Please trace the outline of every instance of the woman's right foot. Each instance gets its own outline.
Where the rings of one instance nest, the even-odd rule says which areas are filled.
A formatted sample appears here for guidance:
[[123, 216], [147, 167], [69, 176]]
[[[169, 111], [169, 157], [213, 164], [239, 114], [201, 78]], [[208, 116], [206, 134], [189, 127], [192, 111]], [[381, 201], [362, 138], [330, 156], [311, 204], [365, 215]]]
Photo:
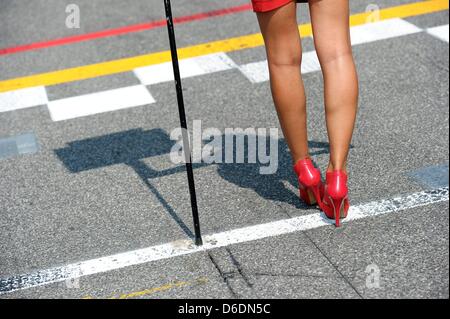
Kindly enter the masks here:
[[314, 166], [310, 158], [305, 158], [307, 159], [299, 160], [294, 166], [294, 170], [298, 177], [299, 184], [300, 196], [303, 201], [309, 205], [313, 205], [318, 204], [321, 208], [322, 204], [322, 199], [324, 187], [321, 178], [321, 174], [319, 169]]
[[346, 173], [342, 170], [335, 170], [337, 171], [326, 172], [326, 182], [322, 204], [322, 209], [327, 217], [331, 219], [335, 219], [336, 227], [340, 227], [340, 221], [347, 217], [348, 211], [350, 206], [348, 196], [348, 191], [347, 182], [348, 178]]

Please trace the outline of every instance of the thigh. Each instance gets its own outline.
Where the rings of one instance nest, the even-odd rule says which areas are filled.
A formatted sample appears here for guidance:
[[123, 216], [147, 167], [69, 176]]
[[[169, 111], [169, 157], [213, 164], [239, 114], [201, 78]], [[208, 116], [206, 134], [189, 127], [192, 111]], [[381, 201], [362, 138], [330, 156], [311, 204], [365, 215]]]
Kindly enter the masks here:
[[296, 2], [291, 2], [273, 11], [257, 13], [258, 20], [265, 43], [269, 64], [282, 65], [300, 64], [301, 60], [301, 45], [296, 14]]
[[314, 42], [318, 54], [319, 60], [323, 63], [333, 60], [343, 55], [351, 53], [351, 47], [349, 23], [349, 0], [310, 0], [309, 3], [312, 27], [313, 27]]

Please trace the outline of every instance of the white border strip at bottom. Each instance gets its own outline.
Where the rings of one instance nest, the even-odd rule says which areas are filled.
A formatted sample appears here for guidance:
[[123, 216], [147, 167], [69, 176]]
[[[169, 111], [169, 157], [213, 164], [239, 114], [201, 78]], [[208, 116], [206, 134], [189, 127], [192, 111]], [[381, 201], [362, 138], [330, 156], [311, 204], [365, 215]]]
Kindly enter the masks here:
[[131, 86], [83, 95], [63, 99], [51, 101], [48, 103], [48, 107], [52, 120], [56, 122], [66, 120], [92, 115], [146, 105], [155, 103], [155, 100], [145, 86], [141, 85], [134, 85], [136, 86]]
[[[316, 213], [288, 219], [247, 227], [210, 235], [204, 237], [204, 246], [196, 247], [191, 240], [182, 240], [142, 249], [80, 262], [60, 267], [53, 268], [28, 274], [14, 276], [0, 280], [0, 294], [49, 284], [90, 275], [101, 273], [150, 262], [199, 252], [215, 248], [271, 237], [312, 229], [333, 224], [320, 213]], [[390, 199], [378, 201], [351, 207], [348, 218], [344, 222], [390, 213], [441, 202], [449, 200], [449, 187], [425, 191]]]
[[46, 88], [43, 86], [39, 86], [37, 87], [25, 88], [23, 89], [1, 93], [0, 94], [0, 113], [5, 112], [28, 108], [43, 105], [47, 105], [48, 99]]

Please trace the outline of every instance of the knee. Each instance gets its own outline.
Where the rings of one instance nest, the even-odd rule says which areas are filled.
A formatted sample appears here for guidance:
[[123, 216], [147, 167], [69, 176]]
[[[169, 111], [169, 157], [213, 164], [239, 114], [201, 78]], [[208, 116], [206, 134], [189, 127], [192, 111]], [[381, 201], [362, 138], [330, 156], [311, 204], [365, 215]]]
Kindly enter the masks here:
[[318, 57], [322, 65], [323, 66], [341, 59], [345, 59], [349, 58], [353, 59], [351, 47], [350, 48], [346, 47], [333, 47], [323, 48], [317, 47], [317, 51]]
[[283, 52], [279, 54], [276, 54], [269, 56], [268, 61], [269, 65], [273, 67], [300, 67], [302, 62], [302, 55], [300, 51], [293, 51], [289, 52]]

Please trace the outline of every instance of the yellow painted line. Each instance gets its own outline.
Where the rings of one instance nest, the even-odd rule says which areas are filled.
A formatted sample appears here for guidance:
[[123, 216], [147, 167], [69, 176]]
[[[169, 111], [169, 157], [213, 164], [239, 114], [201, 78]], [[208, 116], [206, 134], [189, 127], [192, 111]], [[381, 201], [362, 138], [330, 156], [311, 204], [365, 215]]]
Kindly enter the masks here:
[[[168, 62], [171, 60], [170, 51], [164, 51], [155, 53], [110, 61], [50, 72], [1, 81], [0, 84], [0, 93], [20, 89], [38, 86], [49, 86], [120, 73], [127, 72], [140, 67]], [[183, 59], [221, 52], [228, 52], [257, 47], [264, 45], [263, 39], [261, 33], [246, 35], [182, 48], [178, 50], [179, 58]], [[411, 17], [446, 10], [449, 8], [449, 0], [432, 0], [413, 3], [391, 7], [380, 10], [379, 15], [380, 20]], [[354, 14], [350, 18], [350, 26], [356, 26], [366, 24], [371, 22], [372, 12]], [[299, 26], [300, 33], [303, 37], [312, 36], [312, 29], [310, 24], [304, 24]]]
[[153, 294], [159, 292], [166, 291], [171, 289], [176, 288], [187, 286], [189, 285], [189, 282], [176, 282], [176, 283], [164, 285], [164, 286], [148, 289], [141, 291], [129, 293], [120, 295], [118, 298], [114, 297], [110, 298], [111, 299], [127, 299], [140, 297]]
[[[186, 281], [180, 281], [173, 283], [171, 283], [158, 287], [151, 288], [140, 291], [130, 293], [122, 294], [118, 296], [114, 296], [107, 299], [128, 299], [141, 297], [146, 296], [160, 292], [167, 291], [175, 288], [179, 288], [183, 287], [201, 285], [206, 284], [209, 279], [202, 277], [190, 282]], [[96, 299], [91, 296], [87, 296], [81, 299]]]

